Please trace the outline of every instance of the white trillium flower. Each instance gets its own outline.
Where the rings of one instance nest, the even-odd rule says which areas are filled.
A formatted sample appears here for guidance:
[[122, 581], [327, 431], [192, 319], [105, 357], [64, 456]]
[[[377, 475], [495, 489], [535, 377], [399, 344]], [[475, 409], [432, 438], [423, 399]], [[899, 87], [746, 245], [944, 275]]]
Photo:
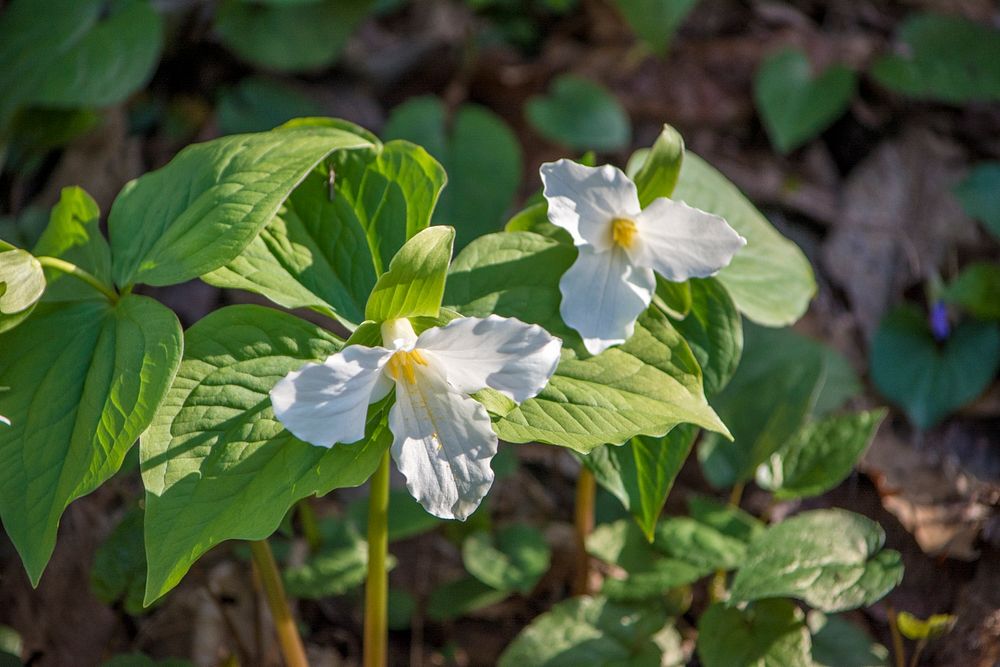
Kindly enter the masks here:
[[439, 517], [465, 519], [477, 508], [495, 479], [490, 465], [499, 443], [486, 409], [469, 395], [489, 387], [520, 403], [538, 394], [557, 368], [562, 342], [538, 326], [492, 315], [486, 318], [458, 318], [441, 327], [430, 328], [418, 336], [407, 318], [387, 321], [380, 326], [384, 347], [349, 346], [320, 363], [310, 363], [279, 381], [270, 393], [275, 415], [294, 436], [323, 448], [364, 438], [368, 405], [384, 398], [395, 385], [395, 403], [389, 411], [388, 425], [394, 437], [390, 452], [407, 481], [407, 488], [429, 513]]
[[665, 197], [657, 198], [643, 210], [640, 205], [636, 185], [620, 170], [610, 165], [594, 168], [564, 159], [543, 164], [540, 169], [550, 222], [569, 232], [579, 252], [577, 259], [560, 280], [561, 301], [560, 312], [564, 321], [580, 334], [588, 351], [597, 355], [608, 347], [624, 342], [632, 335], [636, 319], [649, 306], [656, 286], [655, 271], [668, 281], [682, 282], [691, 278], [712, 276], [729, 264], [735, 253], [747, 243], [724, 219]]

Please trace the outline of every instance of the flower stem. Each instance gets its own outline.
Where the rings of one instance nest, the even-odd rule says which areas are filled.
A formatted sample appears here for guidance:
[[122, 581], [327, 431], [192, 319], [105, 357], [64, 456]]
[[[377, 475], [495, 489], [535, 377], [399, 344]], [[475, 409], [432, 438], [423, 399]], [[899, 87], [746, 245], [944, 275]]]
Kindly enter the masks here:
[[577, 563], [572, 590], [574, 595], [587, 595], [590, 591], [590, 558], [586, 550], [586, 541], [594, 527], [595, 500], [596, 494], [596, 480], [592, 471], [584, 465], [581, 470], [577, 480], [575, 502], [574, 523], [577, 551]]
[[287, 667], [309, 667], [300, 636], [286, 599], [279, 571], [269, 545], [266, 540], [250, 542], [253, 562], [257, 570], [275, 625], [284, 659]]
[[898, 625], [898, 617], [895, 608], [891, 605], [887, 605], [887, 613], [893, 646], [893, 656], [896, 667], [905, 667], [905, 651], [902, 637]]
[[82, 281], [101, 293], [113, 303], [117, 303], [119, 296], [117, 292], [110, 286], [106, 284], [92, 274], [82, 269], [76, 265], [63, 259], [53, 257], [43, 256], [36, 258], [43, 267], [51, 268], [64, 273]]
[[389, 476], [389, 453], [386, 452], [371, 480], [368, 525], [368, 570], [365, 594], [365, 611], [363, 661], [364, 667], [384, 667], [387, 663], [387, 592], [388, 584], [386, 566], [388, 542]]

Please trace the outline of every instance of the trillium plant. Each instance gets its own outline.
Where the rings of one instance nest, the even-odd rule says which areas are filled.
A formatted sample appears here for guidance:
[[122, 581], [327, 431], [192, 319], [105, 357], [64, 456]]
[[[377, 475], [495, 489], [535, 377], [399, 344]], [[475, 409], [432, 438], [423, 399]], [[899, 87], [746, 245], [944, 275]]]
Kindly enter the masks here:
[[[540, 167], [541, 192], [501, 230], [476, 237], [430, 222], [447, 177], [443, 168], [421, 147], [402, 140], [383, 142], [363, 128], [337, 119], [304, 117], [267, 132], [229, 136], [185, 148], [169, 164], [126, 185], [107, 214], [105, 239], [98, 205], [80, 188], [65, 188], [43, 235], [31, 250], [0, 241], [0, 382], [4, 387], [0, 436], [0, 519], [36, 585], [54, 549], [64, 508], [117, 474], [137, 440], [142, 481], [146, 606], [170, 592], [204, 553], [226, 540], [248, 540], [288, 664], [305, 665], [305, 654], [282, 591], [282, 578], [265, 540], [308, 498], [369, 482], [364, 645], [366, 666], [386, 665], [387, 555], [391, 456], [413, 498], [434, 518], [463, 521], [479, 509], [494, 483], [493, 461], [500, 448], [523, 442], [568, 448], [583, 462], [577, 511], [584, 581], [589, 554], [615, 563], [634, 533], [661, 550], [646, 563], [662, 576], [683, 550], [684, 528], [657, 528], [666, 494], [701, 430], [699, 457], [712, 484], [740, 487], [752, 478], [776, 494], [818, 488], [801, 447], [835, 428], [808, 405], [790, 431], [759, 446], [726, 390], [759, 392], [752, 373], [739, 385], [744, 317], [764, 332], [788, 325], [802, 315], [815, 289], [809, 263], [723, 176], [685, 148], [678, 134], [667, 126], [652, 147], [634, 153], [625, 170], [561, 160]], [[802, 532], [853, 530], [857, 543], [879, 547], [873, 526], [848, 516], [803, 518], [804, 528], [747, 540], [720, 558], [699, 561], [684, 584], [715, 570], [725, 590], [727, 573], [744, 555], [757, 565], [718, 596], [717, 622], [725, 623], [776, 596], [795, 597], [828, 612], [870, 603], [888, 591], [900, 571], [874, 548], [829, 561], [834, 570], [853, 557], [859, 578], [876, 558], [884, 576], [862, 594], [818, 602], [795, 589], [763, 589], [772, 546]], [[255, 292], [273, 304], [224, 306], [183, 331], [175, 313], [135, 288], [173, 285], [198, 278], [217, 287]], [[595, 480], [620, 499], [632, 520], [591, 534]], [[510, 663], [539, 664], [529, 630], [511, 649]], [[612, 604], [606, 596], [576, 598], [581, 618]], [[869, 437], [880, 416], [856, 418], [857, 443]], [[783, 601], [774, 614], [797, 614]]]

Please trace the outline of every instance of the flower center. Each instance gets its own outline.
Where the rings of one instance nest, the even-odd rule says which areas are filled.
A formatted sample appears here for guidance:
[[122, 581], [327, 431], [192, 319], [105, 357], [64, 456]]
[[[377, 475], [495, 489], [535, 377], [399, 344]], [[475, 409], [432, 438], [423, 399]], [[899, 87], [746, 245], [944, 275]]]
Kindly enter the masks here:
[[415, 373], [415, 365], [427, 366], [426, 359], [419, 350], [415, 349], [408, 351], [404, 350], [400, 350], [393, 354], [387, 364], [388, 371], [392, 378], [398, 382], [403, 377], [408, 383], [413, 384], [416, 382]]
[[623, 248], [629, 248], [633, 245], [637, 232], [637, 226], [633, 220], [626, 218], [616, 218], [612, 220], [611, 227], [612, 239], [614, 243]]

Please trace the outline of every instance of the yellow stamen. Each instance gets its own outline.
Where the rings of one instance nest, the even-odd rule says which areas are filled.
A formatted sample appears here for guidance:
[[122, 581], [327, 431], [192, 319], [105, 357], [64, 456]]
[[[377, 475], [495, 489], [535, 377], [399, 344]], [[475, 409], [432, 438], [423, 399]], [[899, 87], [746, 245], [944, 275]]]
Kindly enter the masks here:
[[401, 350], [396, 352], [390, 359], [387, 366], [390, 375], [398, 382], [403, 377], [410, 385], [416, 382], [414, 365], [421, 365], [426, 366], [427, 362], [425, 358], [419, 350], [415, 349], [410, 351]]
[[637, 232], [637, 226], [633, 220], [626, 218], [616, 218], [612, 220], [612, 239], [614, 243], [624, 248], [628, 248], [633, 245]]

